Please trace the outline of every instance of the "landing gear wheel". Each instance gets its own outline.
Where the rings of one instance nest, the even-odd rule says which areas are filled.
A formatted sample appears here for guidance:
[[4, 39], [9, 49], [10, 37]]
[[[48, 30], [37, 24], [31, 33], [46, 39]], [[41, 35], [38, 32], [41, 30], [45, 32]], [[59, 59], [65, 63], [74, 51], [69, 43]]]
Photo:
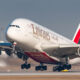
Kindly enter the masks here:
[[53, 71], [58, 71], [59, 72], [65, 69], [63, 68], [65, 67], [59, 66], [55, 66], [57, 67], [53, 67]]
[[35, 69], [37, 71], [41, 69], [41, 66], [36, 66]]
[[32, 66], [29, 64], [22, 64], [21, 67], [21, 69], [28, 69]]
[[43, 70], [47, 70], [47, 66], [42, 66]]
[[64, 68], [69, 70], [70, 68], [71, 70], [71, 65], [69, 64], [65, 65], [63, 65]]
[[47, 70], [47, 66], [36, 66], [35, 69], [37, 71], [41, 70], [42, 71]]
[[21, 69], [24, 69], [25, 68], [25, 64], [22, 64], [21, 67]]
[[66, 69], [68, 70], [71, 69], [71, 65], [69, 64], [64, 64], [66, 65], [62, 65], [54, 67], [53, 66], [53, 71], [58, 71], [59, 72]]
[[67, 67], [68, 70], [71, 69], [71, 66], [70, 63]]

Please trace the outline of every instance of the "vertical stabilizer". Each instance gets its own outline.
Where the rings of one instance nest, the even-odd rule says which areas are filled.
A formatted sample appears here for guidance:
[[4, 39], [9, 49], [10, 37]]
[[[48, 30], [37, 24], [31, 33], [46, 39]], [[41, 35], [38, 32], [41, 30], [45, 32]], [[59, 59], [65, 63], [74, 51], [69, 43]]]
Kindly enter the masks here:
[[78, 44], [80, 44], [80, 23], [77, 29], [73, 38], [73, 41]]

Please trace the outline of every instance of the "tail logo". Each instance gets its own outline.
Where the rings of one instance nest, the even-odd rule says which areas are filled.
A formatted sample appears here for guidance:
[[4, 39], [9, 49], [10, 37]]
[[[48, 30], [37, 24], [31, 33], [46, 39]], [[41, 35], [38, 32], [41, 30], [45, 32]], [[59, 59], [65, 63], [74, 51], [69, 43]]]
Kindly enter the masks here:
[[80, 44], [80, 29], [79, 29], [74, 39], [74, 42], [78, 44]]

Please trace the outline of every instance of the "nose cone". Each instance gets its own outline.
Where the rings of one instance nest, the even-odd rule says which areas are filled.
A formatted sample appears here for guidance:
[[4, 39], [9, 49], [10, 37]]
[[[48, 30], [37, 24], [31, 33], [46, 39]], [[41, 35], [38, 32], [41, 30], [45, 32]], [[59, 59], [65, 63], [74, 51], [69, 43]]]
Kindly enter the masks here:
[[15, 35], [15, 30], [11, 27], [9, 27], [6, 32], [6, 39], [9, 41], [14, 41], [15, 37], [16, 33]]

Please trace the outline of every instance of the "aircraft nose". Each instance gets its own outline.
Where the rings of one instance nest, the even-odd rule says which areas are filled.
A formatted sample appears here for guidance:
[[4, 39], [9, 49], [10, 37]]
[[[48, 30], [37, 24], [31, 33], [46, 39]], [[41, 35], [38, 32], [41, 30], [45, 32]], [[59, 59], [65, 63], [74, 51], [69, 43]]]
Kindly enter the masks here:
[[6, 34], [6, 38], [8, 41], [12, 41], [15, 35], [15, 33], [14, 29], [12, 29], [11, 27], [7, 29]]

